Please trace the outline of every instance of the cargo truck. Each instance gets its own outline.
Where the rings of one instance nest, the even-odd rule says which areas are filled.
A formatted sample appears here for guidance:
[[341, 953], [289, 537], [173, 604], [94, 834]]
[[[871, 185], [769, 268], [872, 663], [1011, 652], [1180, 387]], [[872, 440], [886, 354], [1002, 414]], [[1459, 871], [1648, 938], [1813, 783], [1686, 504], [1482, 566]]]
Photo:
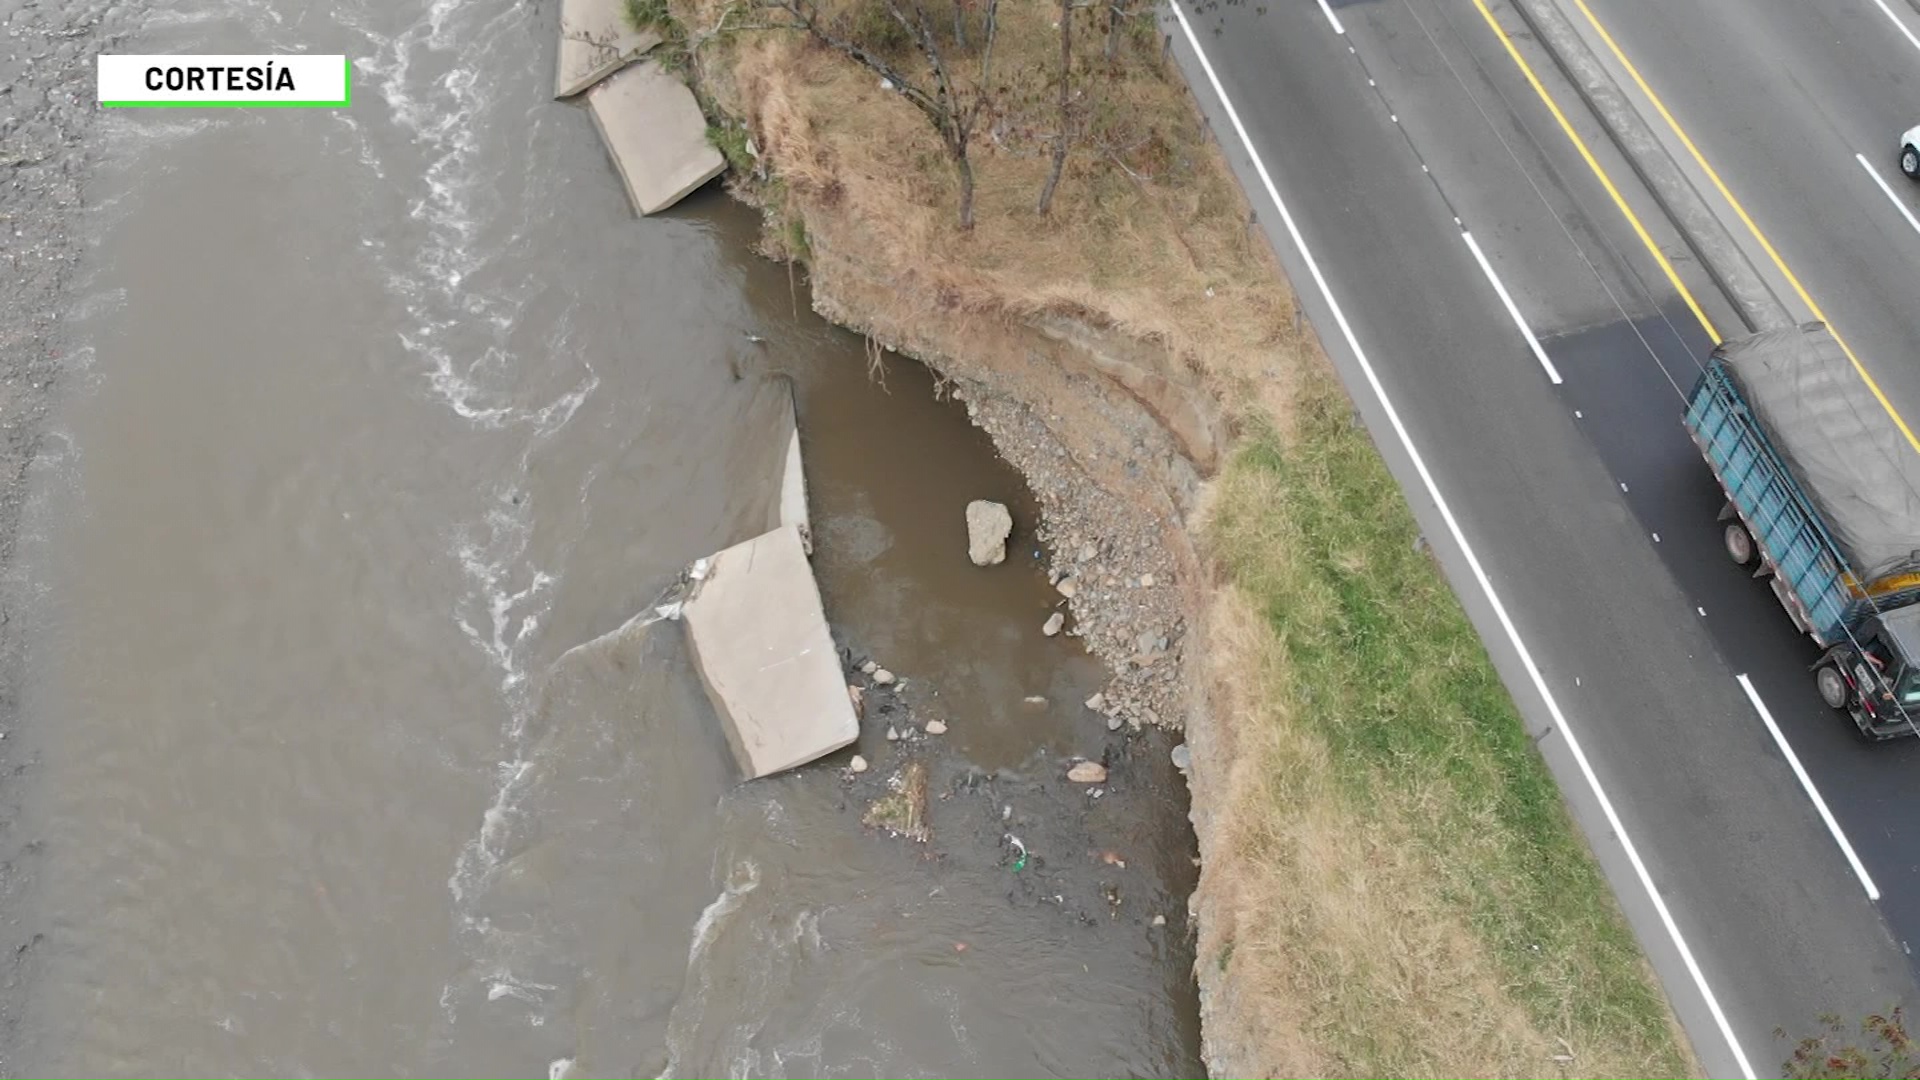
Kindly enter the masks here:
[[1720, 515], [1725, 550], [1732, 560], [1767, 581], [1790, 617], [1822, 650], [1810, 668], [1822, 700], [1851, 718], [1862, 735], [1877, 740], [1920, 734], [1920, 537], [1920, 452], [1822, 322], [1759, 333], [1717, 346], [1688, 397], [1683, 423], [1726, 495]]

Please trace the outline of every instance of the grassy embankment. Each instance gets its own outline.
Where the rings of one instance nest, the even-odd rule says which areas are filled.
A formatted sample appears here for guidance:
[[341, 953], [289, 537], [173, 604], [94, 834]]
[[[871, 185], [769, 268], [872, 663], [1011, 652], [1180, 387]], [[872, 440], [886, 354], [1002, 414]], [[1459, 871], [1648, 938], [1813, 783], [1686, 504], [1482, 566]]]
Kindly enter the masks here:
[[[770, 248], [806, 261], [810, 230], [902, 283], [902, 305], [937, 303], [1000, 319], [1064, 311], [1165, 345], [1227, 402], [1240, 436], [1210, 495], [1195, 540], [1214, 571], [1206, 616], [1216, 763], [1204, 781], [1216, 818], [1202, 890], [1210, 896], [1200, 958], [1230, 986], [1232, 1004], [1213, 1019], [1252, 1067], [1277, 1075], [1656, 1075], [1691, 1068], [1637, 947], [1455, 597], [1415, 542], [1417, 526], [1307, 328], [1298, 327], [1287, 288], [1150, 21], [1137, 18], [1119, 37], [1115, 62], [1104, 61], [1105, 25], [1078, 22], [1083, 125], [1050, 216], [1036, 214], [1056, 107], [1044, 81], [1058, 63], [1057, 4], [1002, 0], [995, 62], [1011, 83], [999, 122], [976, 146], [977, 227], [956, 228], [954, 170], [925, 119], [866, 70], [790, 31], [712, 32], [727, 11], [733, 25], [764, 20], [749, 7], [724, 0], [671, 0], [672, 13], [700, 44], [690, 62], [708, 102], [735, 117], [714, 133], [737, 167], [766, 166]], [[877, 0], [831, 0], [904, 71], [924, 74]]]

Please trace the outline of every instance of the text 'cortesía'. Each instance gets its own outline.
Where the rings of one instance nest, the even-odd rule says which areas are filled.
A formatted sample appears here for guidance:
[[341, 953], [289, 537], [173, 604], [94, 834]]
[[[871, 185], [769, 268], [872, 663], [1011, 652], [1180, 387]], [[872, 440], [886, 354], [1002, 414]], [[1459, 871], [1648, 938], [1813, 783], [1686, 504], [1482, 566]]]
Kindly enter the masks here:
[[145, 87], [150, 90], [190, 91], [261, 90], [293, 92], [297, 90], [291, 68], [277, 66], [271, 60], [263, 67], [222, 66], [214, 67], [149, 67], [144, 74]]

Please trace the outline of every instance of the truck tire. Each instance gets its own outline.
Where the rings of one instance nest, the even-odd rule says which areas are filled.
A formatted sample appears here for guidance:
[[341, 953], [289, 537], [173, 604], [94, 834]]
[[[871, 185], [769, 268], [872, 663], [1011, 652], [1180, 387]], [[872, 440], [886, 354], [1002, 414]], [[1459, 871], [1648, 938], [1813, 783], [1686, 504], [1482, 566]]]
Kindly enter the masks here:
[[1737, 519], [1726, 523], [1723, 530], [1723, 545], [1728, 555], [1736, 565], [1745, 567], [1753, 564], [1758, 554], [1757, 545], [1747, 528]]
[[1920, 179], [1920, 151], [1912, 146], [1903, 146], [1900, 158], [1900, 166], [1903, 173], [1910, 178]]
[[1837, 710], [1845, 710], [1851, 702], [1852, 692], [1845, 678], [1836, 665], [1829, 663], [1823, 663], [1814, 672], [1816, 687], [1823, 701], [1830, 707]]

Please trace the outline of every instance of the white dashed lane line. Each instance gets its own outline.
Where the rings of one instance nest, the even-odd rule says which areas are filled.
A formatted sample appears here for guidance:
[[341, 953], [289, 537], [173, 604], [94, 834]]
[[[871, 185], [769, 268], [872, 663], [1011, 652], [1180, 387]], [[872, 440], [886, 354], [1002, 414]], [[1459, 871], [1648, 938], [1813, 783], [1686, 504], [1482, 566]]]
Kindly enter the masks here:
[[1863, 154], [1856, 153], [1856, 159], [1863, 169], [1916, 233], [1920, 233], [1920, 221], [1899, 197], [1893, 189], [1880, 175]]
[[1868, 895], [1869, 899], [1876, 901], [1880, 898], [1880, 892], [1822, 797], [1747, 676], [1743, 673], [1735, 677], [1771, 735]]
[[[1701, 967], [1579, 742], [1526, 645], [1405, 426], [1283, 198], [1179, 1], [1170, 5], [1182, 31], [1261, 184], [1261, 190], [1273, 204], [1286, 231], [1402, 449], [1411, 464], [1555, 726], [1696, 989], [1745, 1080], [1756, 1080], [1756, 1075]], [[1322, 0], [1322, 6], [1331, 19], [1332, 9]]]

